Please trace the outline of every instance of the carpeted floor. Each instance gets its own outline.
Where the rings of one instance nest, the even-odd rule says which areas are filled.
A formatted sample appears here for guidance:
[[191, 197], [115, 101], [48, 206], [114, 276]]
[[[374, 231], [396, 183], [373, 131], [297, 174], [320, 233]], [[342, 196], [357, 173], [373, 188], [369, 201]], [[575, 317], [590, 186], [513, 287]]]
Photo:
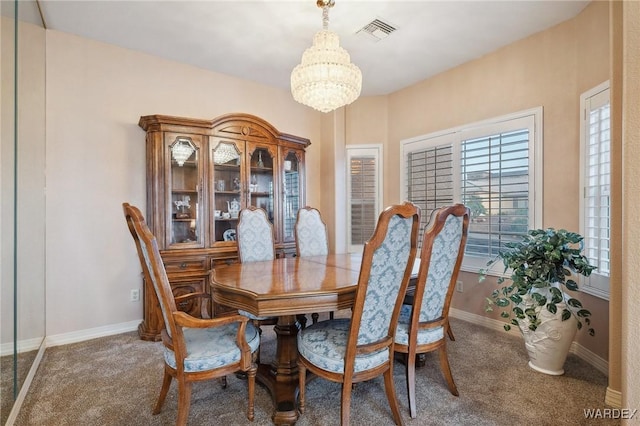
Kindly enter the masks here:
[[[567, 359], [564, 376], [549, 376], [531, 370], [527, 365], [527, 357], [522, 339], [453, 318], [451, 324], [456, 340], [448, 344], [449, 359], [460, 396], [456, 398], [450, 394], [440, 371], [437, 353], [429, 354], [425, 367], [419, 369], [417, 375], [418, 419], [409, 418], [404, 366], [396, 361], [394, 372], [396, 387], [403, 417], [406, 425], [617, 425], [620, 421], [585, 419], [584, 409], [603, 409], [607, 379], [603, 374], [573, 355]], [[151, 412], [161, 386], [162, 366], [161, 344], [139, 340], [135, 331], [80, 343], [47, 349], [37, 374], [16, 421], [15, 425], [79, 426], [170, 425], [175, 424], [177, 399], [175, 381], [160, 415], [153, 416]], [[246, 418], [246, 382], [230, 374], [226, 390], [216, 381], [194, 383], [189, 421], [189, 425], [251, 425]], [[384, 392], [383, 380], [379, 378], [357, 385], [352, 395], [351, 425], [392, 425], [393, 421]], [[340, 385], [317, 378], [307, 385], [307, 409], [297, 425], [339, 425]], [[256, 385], [255, 425], [271, 425], [272, 404], [266, 388]], [[268, 326], [263, 335], [262, 360], [272, 359], [275, 351], [275, 336]]]

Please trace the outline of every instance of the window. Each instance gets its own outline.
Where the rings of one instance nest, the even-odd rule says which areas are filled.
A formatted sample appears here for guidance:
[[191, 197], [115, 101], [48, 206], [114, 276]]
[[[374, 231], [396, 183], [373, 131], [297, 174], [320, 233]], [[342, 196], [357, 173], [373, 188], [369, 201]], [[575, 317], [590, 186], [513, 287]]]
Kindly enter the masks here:
[[487, 261], [494, 257], [506, 242], [517, 240], [531, 228], [541, 226], [542, 204], [541, 161], [542, 109], [538, 108], [469, 125], [402, 141], [403, 195], [423, 210], [423, 226], [429, 219], [429, 213], [442, 205], [461, 202], [470, 208], [472, 215], [463, 265], [464, 270], [476, 272], [486, 266]]
[[382, 147], [378, 145], [359, 145], [355, 146], [347, 146], [347, 165], [348, 169], [347, 178], [347, 210], [348, 242], [349, 252], [357, 252], [362, 250], [365, 242], [369, 240], [372, 235], [376, 225], [377, 219], [381, 211], [382, 196], [381, 192], [382, 172], [381, 155]]
[[609, 83], [605, 82], [580, 96], [581, 118], [580, 134], [581, 140], [581, 186], [582, 190], [580, 210], [581, 214], [580, 231], [584, 238], [584, 251], [590, 262], [598, 268], [588, 277], [581, 277], [581, 291], [609, 300], [610, 252], [610, 118]]

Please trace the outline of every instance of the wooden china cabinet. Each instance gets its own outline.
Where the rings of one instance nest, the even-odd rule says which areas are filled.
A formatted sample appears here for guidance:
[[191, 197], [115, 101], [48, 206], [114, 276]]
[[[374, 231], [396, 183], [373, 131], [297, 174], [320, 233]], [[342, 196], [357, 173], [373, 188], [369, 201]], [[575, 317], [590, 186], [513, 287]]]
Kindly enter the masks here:
[[[198, 292], [210, 293], [209, 276], [210, 270], [222, 264], [237, 262], [237, 246], [235, 236], [239, 210], [247, 206], [256, 206], [264, 209], [274, 227], [277, 257], [295, 254], [294, 226], [298, 209], [305, 205], [304, 155], [310, 140], [278, 132], [272, 125], [258, 117], [247, 114], [227, 114], [211, 120], [206, 120], [159, 115], [143, 116], [138, 123], [146, 132], [147, 186], [147, 224], [156, 237], [174, 295]], [[139, 328], [140, 338], [147, 340], [159, 340], [164, 325], [156, 296], [150, 283], [144, 283], [144, 316]], [[228, 309], [213, 304], [210, 297], [205, 307], [195, 302], [182, 304], [178, 308], [195, 316], [207, 312], [218, 315]]]

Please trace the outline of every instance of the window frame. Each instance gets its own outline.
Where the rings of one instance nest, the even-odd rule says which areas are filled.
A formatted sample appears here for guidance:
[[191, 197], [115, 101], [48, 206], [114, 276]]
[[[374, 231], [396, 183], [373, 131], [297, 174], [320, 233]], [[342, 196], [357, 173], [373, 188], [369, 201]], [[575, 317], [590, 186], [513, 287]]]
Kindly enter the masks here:
[[353, 144], [345, 146], [346, 172], [346, 201], [345, 205], [346, 209], [347, 241], [347, 252], [352, 253], [362, 252], [365, 244], [352, 244], [351, 192], [351, 187], [352, 183], [351, 176], [351, 158], [356, 157], [371, 156], [375, 159], [376, 169], [375, 207], [373, 228], [377, 219], [383, 208], [383, 148], [382, 144]]
[[[404, 199], [409, 199], [407, 192], [408, 185], [407, 166], [408, 155], [414, 151], [451, 144], [453, 148], [453, 172], [454, 178], [453, 195], [453, 202], [461, 202], [461, 148], [464, 141], [480, 137], [503, 133], [522, 127], [524, 122], [529, 130], [529, 169], [529, 193], [528, 202], [532, 207], [529, 211], [529, 229], [542, 227], [543, 201], [543, 107], [536, 107], [525, 110], [415, 137], [401, 140], [400, 171], [401, 169], [400, 190]], [[492, 259], [488, 257], [465, 254], [461, 270], [476, 273], [487, 267], [487, 262]], [[487, 275], [505, 276], [503, 264], [497, 264], [487, 271]], [[421, 212], [428, 216], [430, 212]]]
[[[587, 175], [587, 164], [589, 148], [589, 135], [587, 129], [590, 125], [588, 117], [591, 109], [588, 110], [588, 102], [607, 91], [608, 103], [610, 106], [610, 82], [608, 80], [581, 94], [580, 99], [580, 167], [579, 220], [579, 232], [584, 238], [584, 242], [588, 244], [585, 219], [586, 209]], [[608, 301], [610, 293], [610, 273], [608, 276], [600, 275], [596, 269], [589, 277], [579, 276], [580, 290], [583, 292]], [[611, 223], [609, 222], [609, 251], [611, 248]], [[609, 202], [609, 209], [608, 216], [611, 221], [611, 207]], [[611, 141], [609, 138], [609, 154], [611, 151]], [[609, 160], [609, 167], [611, 167], [611, 157]], [[599, 284], [591, 284], [597, 280]], [[609, 180], [609, 185], [611, 188], [611, 183]], [[611, 170], [608, 175], [611, 176]]]

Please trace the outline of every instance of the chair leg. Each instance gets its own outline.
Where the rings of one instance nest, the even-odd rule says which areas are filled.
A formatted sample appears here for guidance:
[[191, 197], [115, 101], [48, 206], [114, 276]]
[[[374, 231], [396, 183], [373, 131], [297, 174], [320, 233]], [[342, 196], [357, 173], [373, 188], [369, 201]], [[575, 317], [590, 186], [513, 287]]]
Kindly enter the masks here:
[[417, 417], [416, 401], [415, 386], [416, 354], [410, 352], [406, 358], [406, 372], [407, 388], [409, 404], [410, 414], [411, 419]]
[[341, 426], [349, 426], [350, 422], [350, 404], [352, 389], [352, 383], [350, 379], [349, 381], [345, 381], [342, 385], [341, 408]]
[[455, 337], [454, 336], [451, 328], [450, 323], [447, 323], [446, 331], [448, 336], [451, 341], [455, 341]]
[[168, 372], [165, 365], [163, 381], [161, 390], [156, 405], [151, 413], [156, 414], [160, 413], [163, 404], [167, 395], [172, 380], [172, 376]]
[[179, 426], [186, 426], [188, 418], [190, 405], [191, 391], [191, 382], [187, 382], [184, 378], [178, 378], [178, 411], [176, 425]]
[[302, 415], [305, 410], [305, 393], [306, 371], [306, 367], [302, 363], [298, 362], [299, 382], [299, 410]]
[[248, 400], [247, 417], [250, 421], [254, 421], [254, 407], [255, 385], [255, 381], [257, 369], [257, 365], [253, 363], [251, 367], [248, 371]]
[[386, 392], [390, 407], [391, 408], [395, 423], [398, 425], [403, 425], [403, 421], [400, 412], [398, 401], [396, 396], [394, 383], [393, 380], [393, 368], [391, 363], [390, 367], [384, 374], [384, 380]]
[[451, 372], [447, 354], [446, 349], [446, 345], [443, 345], [439, 350], [439, 354], [441, 369], [446, 380], [450, 391], [454, 396], [459, 396], [459, 394], [452, 375]]
[[312, 313], [312, 324], [316, 324], [317, 323], [319, 318], [319, 314], [317, 313]]
[[220, 378], [220, 381], [223, 389], [226, 389], [228, 385], [227, 381], [227, 377], [225, 376], [224, 376]]

